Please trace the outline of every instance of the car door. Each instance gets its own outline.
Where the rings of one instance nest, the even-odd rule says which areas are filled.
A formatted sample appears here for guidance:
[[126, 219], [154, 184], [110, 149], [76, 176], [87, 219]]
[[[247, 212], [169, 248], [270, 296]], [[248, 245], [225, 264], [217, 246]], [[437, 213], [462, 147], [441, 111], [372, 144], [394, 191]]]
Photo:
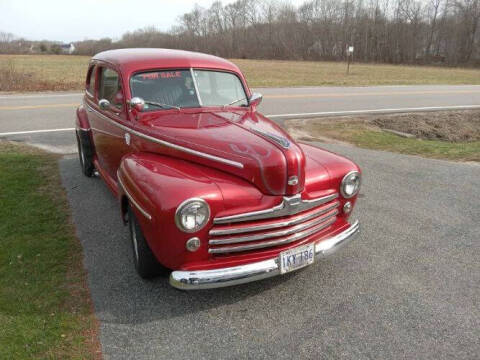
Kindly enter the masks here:
[[117, 172], [121, 159], [129, 150], [129, 137], [125, 128], [129, 126], [124, 98], [124, 91], [119, 73], [114, 69], [106, 65], [100, 65], [97, 76], [97, 103], [94, 108], [91, 125], [93, 137], [99, 165], [99, 170], [104, 177], [108, 177], [115, 182], [117, 178]]

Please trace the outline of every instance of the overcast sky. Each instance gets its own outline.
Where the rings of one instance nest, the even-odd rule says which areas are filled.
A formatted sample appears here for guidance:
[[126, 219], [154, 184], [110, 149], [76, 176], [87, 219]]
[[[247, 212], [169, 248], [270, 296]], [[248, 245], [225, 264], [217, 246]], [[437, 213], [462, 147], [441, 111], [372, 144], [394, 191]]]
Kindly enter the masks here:
[[[123, 33], [152, 25], [161, 30], [167, 30], [176, 23], [177, 17], [193, 9], [195, 3], [208, 8], [215, 0], [136, 0], [5, 0], [0, 0], [0, 31], [12, 33], [17, 36], [32, 40], [56, 40], [66, 42], [107, 37], [119, 39]], [[296, 5], [300, 4], [304, 0], [290, 0], [289, 2]], [[235, 0], [222, 0], [223, 4], [231, 3]]]

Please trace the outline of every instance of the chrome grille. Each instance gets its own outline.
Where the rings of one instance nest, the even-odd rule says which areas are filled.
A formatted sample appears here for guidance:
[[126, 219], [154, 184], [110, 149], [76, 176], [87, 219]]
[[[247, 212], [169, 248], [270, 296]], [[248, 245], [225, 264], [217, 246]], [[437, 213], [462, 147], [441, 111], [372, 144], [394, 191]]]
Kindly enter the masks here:
[[[214, 225], [218, 219], [221, 224], [225, 223], [224, 219], [230, 218], [232, 222], [224, 225], [215, 225], [209, 232], [209, 253], [216, 254], [234, 253], [266, 248], [288, 244], [308, 237], [325, 229], [335, 222], [339, 212], [338, 207], [340, 203], [336, 199], [339, 194], [331, 194], [324, 197], [312, 200], [302, 200], [299, 196], [289, 198], [285, 198], [282, 203], [273, 208], [261, 211], [214, 219]], [[255, 220], [256, 216], [260, 219]]]

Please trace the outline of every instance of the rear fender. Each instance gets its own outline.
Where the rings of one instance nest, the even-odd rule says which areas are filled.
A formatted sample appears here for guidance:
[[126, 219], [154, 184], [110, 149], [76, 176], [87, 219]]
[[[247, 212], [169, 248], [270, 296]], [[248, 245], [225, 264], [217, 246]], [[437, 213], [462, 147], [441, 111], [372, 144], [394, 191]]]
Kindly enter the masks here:
[[87, 131], [90, 130], [90, 125], [88, 119], [88, 118], [85, 107], [83, 104], [77, 108], [76, 113], [75, 125], [77, 130], [83, 130]]
[[85, 154], [86, 156], [90, 156], [92, 159], [95, 154], [95, 149], [91, 129], [86, 112], [84, 105], [83, 104], [78, 107], [76, 111], [75, 124], [76, 133], [84, 148]]

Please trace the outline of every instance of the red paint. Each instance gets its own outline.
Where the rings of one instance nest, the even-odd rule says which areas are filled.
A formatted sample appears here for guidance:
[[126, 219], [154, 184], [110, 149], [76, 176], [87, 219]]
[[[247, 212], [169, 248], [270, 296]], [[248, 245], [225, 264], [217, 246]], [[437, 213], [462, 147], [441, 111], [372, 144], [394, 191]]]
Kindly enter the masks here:
[[[99, 67], [106, 66], [118, 72], [122, 83], [124, 107], [117, 113], [101, 110], [95, 102], [97, 95], [84, 97], [84, 104], [77, 111], [77, 127], [91, 129], [95, 152], [95, 163], [101, 176], [120, 200], [125, 195], [117, 183], [117, 171], [128, 191], [152, 217], [150, 221], [133, 206], [147, 241], [160, 262], [171, 269], [206, 269], [247, 263], [273, 257], [283, 250], [336, 234], [348, 226], [347, 217], [341, 211], [335, 223], [320, 233], [291, 244], [239, 254], [216, 256], [208, 254], [208, 234], [213, 218], [270, 208], [280, 203], [284, 197], [301, 193], [303, 199], [312, 199], [339, 191], [340, 182], [347, 172], [360, 169], [353, 162], [333, 153], [308, 145], [297, 143], [277, 125], [256, 111], [256, 107], [209, 107], [152, 111], [140, 113], [128, 110], [127, 101], [131, 98], [129, 80], [133, 74], [145, 71], [154, 71], [144, 75], [159, 77], [157, 70], [171, 70], [161, 74], [172, 77], [182, 74], [176, 70], [193, 68], [221, 70], [234, 73], [241, 81], [249, 97], [251, 93], [241, 72], [234, 64], [213, 56], [190, 52], [156, 49], [126, 49], [107, 51], [94, 56], [91, 62]], [[187, 234], [177, 228], [174, 221], [175, 210], [181, 202], [192, 197], [201, 197], [207, 201], [212, 212], [208, 225], [195, 234]], [[138, 134], [241, 164], [241, 168], [162, 145], [142, 137]], [[185, 242], [193, 236], [199, 237], [203, 246], [196, 252], [187, 252]], [[287, 149], [262, 134], [266, 133], [287, 139], [291, 144]], [[298, 184], [288, 186], [287, 179], [292, 176], [298, 176]], [[340, 210], [346, 200], [339, 196]], [[124, 136], [129, 132], [129, 145]]]

